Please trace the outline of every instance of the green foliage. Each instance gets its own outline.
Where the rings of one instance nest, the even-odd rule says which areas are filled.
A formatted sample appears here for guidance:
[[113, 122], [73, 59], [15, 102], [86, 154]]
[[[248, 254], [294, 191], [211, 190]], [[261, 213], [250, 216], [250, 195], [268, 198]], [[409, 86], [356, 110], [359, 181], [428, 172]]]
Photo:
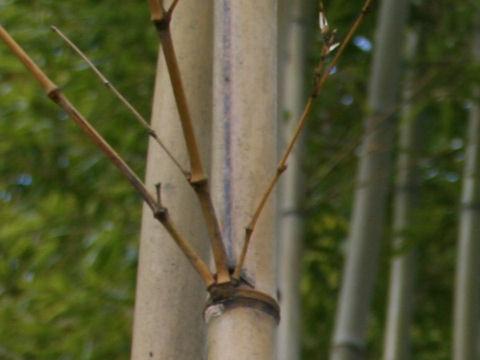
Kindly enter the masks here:
[[[70, 119], [49, 100], [23, 67], [2, 44], [0, 50], [0, 251], [0, 359], [128, 359], [129, 353], [141, 200], [114, 168]], [[145, 116], [149, 115], [155, 68], [157, 41], [149, 22], [148, 7], [143, 2], [91, 1], [54, 2], [46, 1], [1, 1], [0, 6], [1, 22], [42, 67], [62, 88], [80, 110], [112, 144], [138, 173], [143, 177], [147, 138], [144, 130], [70, 49], [48, 28], [54, 23], [75, 41]]]

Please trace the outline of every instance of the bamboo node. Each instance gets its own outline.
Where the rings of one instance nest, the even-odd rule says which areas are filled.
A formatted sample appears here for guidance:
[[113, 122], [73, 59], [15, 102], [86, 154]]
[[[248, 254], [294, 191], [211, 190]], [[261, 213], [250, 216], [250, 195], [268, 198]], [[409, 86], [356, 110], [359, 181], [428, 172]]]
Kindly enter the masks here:
[[332, 349], [336, 349], [343, 348], [349, 350], [349, 351], [359, 355], [362, 356], [365, 354], [365, 344], [362, 342], [355, 339], [348, 339], [346, 338], [336, 342], [332, 347]]
[[362, 7], [361, 13], [362, 15], [366, 15], [371, 12], [372, 12], [372, 6], [371, 2], [368, 2], [364, 7], [363, 9]]
[[272, 317], [276, 322], [278, 324], [280, 320], [280, 308], [277, 301], [274, 298], [267, 294], [252, 288], [246, 284], [240, 282], [240, 285], [236, 286], [231, 283], [210, 286], [208, 290], [210, 294], [210, 297], [207, 302], [204, 309], [204, 317], [206, 322], [208, 322], [214, 317], [220, 316], [230, 310], [241, 307], [254, 309], [262, 312]]
[[202, 174], [199, 176], [190, 175], [189, 179], [188, 179], [192, 187], [193, 187], [196, 189], [200, 189], [203, 187], [208, 185], [208, 178], [206, 175]]

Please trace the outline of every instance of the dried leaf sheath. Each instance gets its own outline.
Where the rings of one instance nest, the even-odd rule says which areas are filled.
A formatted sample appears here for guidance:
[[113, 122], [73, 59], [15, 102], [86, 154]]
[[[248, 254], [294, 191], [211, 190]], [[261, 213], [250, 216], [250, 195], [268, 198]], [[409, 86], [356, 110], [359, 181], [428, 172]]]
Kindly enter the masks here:
[[52, 100], [62, 107], [67, 114], [69, 114], [88, 136], [93, 141], [128, 180], [142, 197], [151, 209], [156, 219], [160, 221], [184, 253], [195, 269], [201, 276], [207, 287], [213, 284], [215, 281], [208, 267], [198, 256], [195, 251], [188, 242], [178, 231], [168, 215], [167, 209], [158, 203], [142, 182], [137, 176], [115, 151], [68, 100], [62, 93], [57, 85], [46, 76], [43, 72], [15, 41], [0, 24], [0, 37], [39, 82]]

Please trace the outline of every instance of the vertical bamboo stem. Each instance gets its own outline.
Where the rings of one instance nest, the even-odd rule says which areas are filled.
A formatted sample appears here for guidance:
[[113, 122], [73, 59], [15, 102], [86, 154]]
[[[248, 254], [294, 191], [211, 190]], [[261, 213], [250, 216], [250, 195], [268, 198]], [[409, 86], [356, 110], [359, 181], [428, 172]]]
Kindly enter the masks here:
[[[241, 249], [244, 232], [244, 224], [248, 223], [250, 210], [265, 188], [275, 160], [276, 138], [276, 60], [277, 56], [276, 39], [276, 0], [256, 1], [219, 0], [215, 2], [215, 23], [214, 122], [212, 185], [215, 205], [219, 212], [219, 218], [223, 225], [223, 236], [228, 252], [230, 262], [234, 263], [235, 253]], [[207, 317], [207, 358], [211, 360], [238, 359], [260, 360], [274, 359], [274, 333], [276, 322], [271, 315], [259, 310], [239, 305], [235, 308]], [[243, 275], [260, 291], [272, 297], [276, 297], [274, 222], [274, 202], [272, 198], [266, 206], [264, 215], [257, 225], [257, 241], [252, 246], [250, 256], [245, 263]]]

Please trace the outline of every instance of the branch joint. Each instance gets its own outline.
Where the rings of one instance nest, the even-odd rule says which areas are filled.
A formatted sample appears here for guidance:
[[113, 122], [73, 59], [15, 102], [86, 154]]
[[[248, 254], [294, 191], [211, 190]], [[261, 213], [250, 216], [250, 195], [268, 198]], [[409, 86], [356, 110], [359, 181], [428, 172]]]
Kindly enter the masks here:
[[169, 30], [170, 26], [171, 18], [171, 14], [167, 12], [163, 12], [162, 17], [157, 19], [152, 19], [152, 21], [154, 25], [158, 32], [165, 32]]
[[206, 186], [208, 186], [208, 177], [203, 174], [202, 174], [199, 176], [194, 177], [191, 173], [188, 180], [192, 187], [197, 191], [201, 190]]
[[274, 298], [267, 294], [253, 288], [244, 283], [239, 283], [239, 285], [235, 285], [231, 282], [226, 284], [218, 285], [214, 285], [209, 288], [210, 297], [205, 306], [204, 310], [204, 314], [206, 322], [217, 316], [220, 316], [230, 310], [241, 307], [246, 308], [250, 308], [264, 313], [272, 317], [278, 325], [280, 318], [280, 308], [278, 302]]
[[362, 8], [361, 13], [364, 17], [365, 16], [370, 13], [372, 12], [372, 7], [371, 3], [368, 3], [367, 5]]

